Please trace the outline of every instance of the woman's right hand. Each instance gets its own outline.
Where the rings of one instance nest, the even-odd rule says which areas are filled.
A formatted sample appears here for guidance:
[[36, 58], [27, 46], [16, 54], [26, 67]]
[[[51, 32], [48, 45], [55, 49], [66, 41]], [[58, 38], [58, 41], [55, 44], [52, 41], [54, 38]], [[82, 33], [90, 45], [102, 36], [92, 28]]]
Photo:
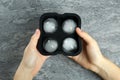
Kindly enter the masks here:
[[70, 58], [72, 58], [74, 60], [82, 66], [87, 69], [94, 70], [92, 71], [96, 70], [97, 72], [97, 68], [96, 65], [102, 62], [103, 58], [103, 57], [100, 50], [98, 45], [96, 41], [87, 33], [81, 30], [79, 29], [81, 28], [76, 28], [76, 31], [79, 36], [80, 37], [81, 37], [83, 41], [82, 42], [82, 46], [83, 44], [82, 49], [82, 50], [80, 54], [76, 56], [70, 56]]
[[85, 68], [90, 70], [96, 73], [102, 77], [103, 79], [108, 80], [120, 80], [120, 68], [118, 67], [113, 63], [107, 59], [103, 56], [97, 43], [90, 35], [85, 32], [81, 30], [79, 29], [81, 28], [76, 28], [76, 31], [80, 38], [81, 37], [83, 41], [83, 46], [82, 46], [83, 48], [80, 54], [76, 56], [69, 56], [69, 57]]

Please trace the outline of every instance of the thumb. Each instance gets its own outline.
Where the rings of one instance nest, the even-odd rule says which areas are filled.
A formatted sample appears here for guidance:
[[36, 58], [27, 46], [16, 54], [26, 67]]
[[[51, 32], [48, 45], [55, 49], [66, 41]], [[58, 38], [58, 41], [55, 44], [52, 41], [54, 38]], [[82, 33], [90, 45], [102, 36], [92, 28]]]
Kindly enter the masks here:
[[36, 47], [36, 46], [38, 42], [38, 40], [40, 36], [40, 31], [41, 30], [37, 29], [36, 30], [32, 37], [31, 38], [30, 43], [29, 44], [34, 47]]
[[95, 40], [87, 33], [83, 31], [79, 28], [77, 26], [76, 30], [77, 34], [87, 43], [89, 44]]

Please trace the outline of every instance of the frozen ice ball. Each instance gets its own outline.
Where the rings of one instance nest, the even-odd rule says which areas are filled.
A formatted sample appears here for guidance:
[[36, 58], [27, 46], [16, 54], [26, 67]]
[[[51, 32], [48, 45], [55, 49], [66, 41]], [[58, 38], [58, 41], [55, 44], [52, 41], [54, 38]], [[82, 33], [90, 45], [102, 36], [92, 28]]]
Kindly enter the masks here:
[[53, 18], [48, 18], [48, 19], [44, 21], [43, 28], [45, 32], [52, 33], [56, 31], [57, 27], [57, 21]]
[[77, 25], [75, 21], [71, 19], [68, 19], [64, 21], [63, 24], [63, 28], [64, 32], [69, 33], [73, 33], [74, 32]]
[[77, 44], [76, 40], [75, 40], [72, 38], [67, 38], [63, 41], [63, 45], [62, 45], [64, 50], [67, 52], [69, 52], [77, 49]]
[[49, 40], [45, 41], [44, 45], [43, 45], [45, 50], [48, 52], [52, 52], [56, 51], [57, 47], [58, 49], [58, 44], [56, 40], [48, 39]]

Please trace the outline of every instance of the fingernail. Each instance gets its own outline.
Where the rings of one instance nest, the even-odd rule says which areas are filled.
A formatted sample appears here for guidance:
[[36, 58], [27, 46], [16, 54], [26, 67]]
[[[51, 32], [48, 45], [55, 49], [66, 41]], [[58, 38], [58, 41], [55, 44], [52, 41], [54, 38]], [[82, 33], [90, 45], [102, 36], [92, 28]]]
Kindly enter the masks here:
[[39, 31], [37, 28], [35, 32], [37, 34]]
[[80, 31], [83, 31], [78, 27], [76, 28]]

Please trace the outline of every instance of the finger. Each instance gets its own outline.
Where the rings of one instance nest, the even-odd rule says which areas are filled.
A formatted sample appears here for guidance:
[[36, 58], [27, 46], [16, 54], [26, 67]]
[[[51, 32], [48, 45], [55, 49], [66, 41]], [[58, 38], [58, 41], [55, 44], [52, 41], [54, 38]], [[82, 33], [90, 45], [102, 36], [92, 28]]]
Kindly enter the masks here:
[[73, 58], [73, 56], [68, 56], [69, 58]]
[[80, 56], [76, 55], [78, 56], [67, 56], [70, 58], [74, 60], [78, 58]]
[[43, 61], [50, 57], [51, 56], [45, 56], [41, 54], [38, 54], [38, 55]]
[[81, 30], [79, 29], [81, 28], [76, 28], [76, 31], [79, 36], [87, 43], [89, 44], [90, 43], [94, 41], [94, 39], [87, 33]]
[[41, 30], [37, 29], [36, 30], [32, 37], [31, 38], [30, 43], [28, 43], [32, 46], [36, 47], [36, 46], [38, 42], [38, 40], [40, 36], [40, 31]]

